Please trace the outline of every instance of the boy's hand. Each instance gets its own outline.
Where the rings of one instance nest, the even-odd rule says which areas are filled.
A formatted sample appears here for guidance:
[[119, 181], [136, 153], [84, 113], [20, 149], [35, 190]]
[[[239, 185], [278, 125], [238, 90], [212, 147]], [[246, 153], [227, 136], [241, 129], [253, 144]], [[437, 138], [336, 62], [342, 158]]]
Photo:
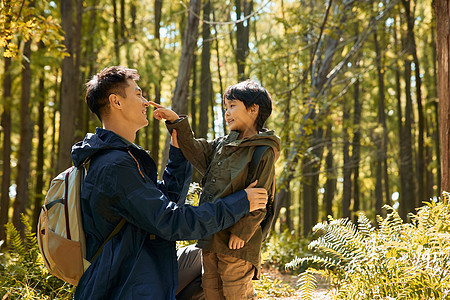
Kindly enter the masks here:
[[237, 236], [232, 233], [231, 232], [228, 245], [229, 249], [241, 249], [245, 244], [244, 240], [241, 239]]
[[154, 112], [153, 113], [154, 117], [159, 120], [165, 119], [171, 122], [173, 122], [179, 119], [179, 116], [175, 112], [170, 109], [166, 108], [163, 106], [152, 101], [148, 101], [150, 105], [154, 106], [156, 108]]
[[254, 210], [262, 209], [266, 208], [266, 204], [268, 199], [268, 197], [266, 189], [262, 188], [255, 188], [256, 184], [257, 184], [257, 180], [256, 180], [248, 186], [244, 191], [247, 193], [247, 197], [250, 204], [250, 207], [249, 212], [256, 211]]

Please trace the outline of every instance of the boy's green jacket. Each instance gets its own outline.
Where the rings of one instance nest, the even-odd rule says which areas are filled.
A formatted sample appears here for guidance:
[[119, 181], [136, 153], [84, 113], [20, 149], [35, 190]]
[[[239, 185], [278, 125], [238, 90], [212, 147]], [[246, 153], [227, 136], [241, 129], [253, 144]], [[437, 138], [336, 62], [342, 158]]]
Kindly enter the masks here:
[[[271, 194], [275, 171], [275, 163], [279, 156], [280, 150], [280, 139], [272, 131], [266, 130], [254, 136], [245, 139], [237, 140], [239, 133], [235, 131], [226, 136], [209, 141], [202, 138], [196, 140], [186, 117], [174, 123], [166, 122], [166, 126], [171, 133], [173, 129], [177, 130], [178, 143], [184, 155], [202, 175], [202, 192], [200, 196], [200, 203], [207, 202], [213, 202], [217, 199], [246, 188], [248, 184], [258, 179], [257, 187], [263, 187]], [[206, 250], [231, 256], [249, 261], [256, 267], [255, 279], [259, 278], [260, 270], [260, 253], [262, 241], [262, 236], [260, 224], [265, 215], [265, 210], [260, 210], [248, 214], [232, 226], [198, 242], [199, 247]], [[255, 174], [248, 174], [248, 168], [255, 149], [259, 145], [267, 145], [274, 151], [266, 150], [261, 159]], [[228, 243], [231, 232], [245, 241], [245, 246], [237, 250], [229, 249]]]

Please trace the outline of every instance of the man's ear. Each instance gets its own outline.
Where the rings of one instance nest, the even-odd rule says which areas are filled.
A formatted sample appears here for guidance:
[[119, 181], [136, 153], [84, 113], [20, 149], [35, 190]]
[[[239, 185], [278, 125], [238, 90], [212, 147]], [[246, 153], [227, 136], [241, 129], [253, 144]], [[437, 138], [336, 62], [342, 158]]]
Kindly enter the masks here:
[[120, 105], [120, 101], [119, 96], [118, 98], [116, 94], [110, 94], [108, 99], [111, 107], [114, 108], [120, 109], [121, 108]]

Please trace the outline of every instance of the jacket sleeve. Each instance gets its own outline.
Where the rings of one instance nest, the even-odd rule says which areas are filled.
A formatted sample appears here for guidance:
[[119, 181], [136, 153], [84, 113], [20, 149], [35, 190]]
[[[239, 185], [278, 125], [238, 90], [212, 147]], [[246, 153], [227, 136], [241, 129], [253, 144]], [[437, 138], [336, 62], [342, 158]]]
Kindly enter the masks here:
[[109, 198], [115, 199], [112, 203], [112, 208], [130, 223], [144, 230], [167, 240], [186, 240], [199, 239], [211, 235], [232, 225], [249, 211], [249, 203], [245, 191], [239, 191], [213, 203], [205, 203], [197, 207], [186, 205], [178, 205], [167, 198], [155, 185], [149, 178], [143, 179], [132, 161], [128, 163], [124, 161], [107, 166], [103, 172], [108, 186], [115, 187], [113, 192], [107, 191]]
[[158, 181], [157, 188], [160, 190], [162, 190], [169, 200], [174, 202], [180, 205], [184, 204], [187, 194], [189, 190], [189, 186], [192, 178], [192, 166], [186, 159], [183, 155], [181, 150], [171, 145], [170, 144], [169, 152], [169, 156], [168, 163], [164, 171], [163, 176], [163, 181]]
[[[260, 226], [260, 224], [264, 218], [266, 211], [265, 209], [259, 210], [249, 213], [235, 224], [229, 228], [229, 231], [237, 236], [242, 239], [246, 243], [249, 241], [256, 231]], [[274, 152], [270, 150], [264, 151], [264, 153], [254, 175], [253, 176], [251, 182], [258, 180], [257, 187], [261, 187], [265, 188], [268, 192], [268, 194], [272, 193], [272, 187], [275, 171], [275, 161]]]
[[166, 126], [170, 133], [172, 133], [173, 129], [176, 129], [178, 134], [177, 135], [179, 146], [187, 160], [189, 160], [196, 169], [200, 172], [202, 176], [204, 175], [212, 158], [214, 151], [214, 145], [215, 141], [208, 141], [202, 138], [196, 139], [188, 121], [188, 117], [184, 117], [179, 121], [174, 123], [166, 122]]

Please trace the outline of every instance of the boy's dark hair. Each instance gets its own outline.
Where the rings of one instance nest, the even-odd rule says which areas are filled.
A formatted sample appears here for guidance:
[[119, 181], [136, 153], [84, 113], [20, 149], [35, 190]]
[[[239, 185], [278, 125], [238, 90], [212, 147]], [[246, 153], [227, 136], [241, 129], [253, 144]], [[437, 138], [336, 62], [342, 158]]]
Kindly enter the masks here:
[[96, 114], [101, 122], [101, 116], [105, 113], [109, 103], [108, 99], [111, 94], [118, 94], [123, 97], [127, 97], [125, 90], [128, 85], [127, 80], [131, 79], [136, 81], [140, 78], [137, 70], [128, 68], [121, 66], [112, 66], [102, 70], [101, 72], [96, 74], [86, 85], [87, 89], [85, 99], [88, 106], [93, 113]]
[[248, 109], [255, 104], [259, 106], [259, 111], [258, 115], [256, 119], [256, 130], [261, 131], [263, 127], [265, 122], [270, 115], [272, 111], [272, 100], [270, 95], [268, 91], [263, 87], [257, 83], [251, 80], [247, 80], [228, 87], [224, 93], [223, 97], [223, 101], [228, 100], [237, 100], [242, 101], [247, 109]]

